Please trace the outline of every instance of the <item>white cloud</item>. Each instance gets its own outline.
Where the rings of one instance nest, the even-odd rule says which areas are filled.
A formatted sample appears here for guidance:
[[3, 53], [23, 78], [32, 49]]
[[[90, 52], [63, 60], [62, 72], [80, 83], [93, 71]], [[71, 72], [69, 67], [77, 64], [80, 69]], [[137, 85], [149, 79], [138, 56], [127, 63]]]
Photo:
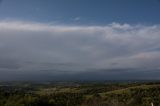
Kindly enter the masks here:
[[18, 21], [1, 21], [0, 24], [0, 70], [16, 71], [28, 73], [35, 72], [39, 72], [43, 70], [47, 73], [57, 74], [58, 73], [76, 73], [93, 69], [122, 69], [128, 68], [143, 69], [141, 68], [157, 69], [159, 68], [160, 60], [160, 25], [153, 25], [149, 26], [141, 25], [135, 25], [123, 24], [115, 23], [104, 26], [77, 26], [57, 25], [53, 25], [47, 24]]
[[76, 17], [71, 20], [75, 21], [80, 21], [81, 19], [81, 17]]

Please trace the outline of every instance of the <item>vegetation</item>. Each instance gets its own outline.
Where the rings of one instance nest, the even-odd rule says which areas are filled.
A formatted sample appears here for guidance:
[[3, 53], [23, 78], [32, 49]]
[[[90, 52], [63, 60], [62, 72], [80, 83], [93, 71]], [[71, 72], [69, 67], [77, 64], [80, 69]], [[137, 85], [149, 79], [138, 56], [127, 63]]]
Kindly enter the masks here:
[[144, 83], [112, 83], [108, 84], [104, 83], [68, 83], [48, 83], [43, 84], [21, 83], [0, 83], [0, 106], [151, 106], [151, 102], [152, 103], [156, 106], [160, 106], [160, 84], [158, 83], [148, 83], [142, 82]]

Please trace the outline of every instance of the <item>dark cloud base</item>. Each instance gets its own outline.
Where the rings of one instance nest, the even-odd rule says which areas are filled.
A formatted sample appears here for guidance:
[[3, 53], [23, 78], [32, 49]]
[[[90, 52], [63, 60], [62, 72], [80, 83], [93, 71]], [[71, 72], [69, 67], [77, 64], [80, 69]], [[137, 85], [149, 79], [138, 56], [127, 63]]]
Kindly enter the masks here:
[[110, 69], [109, 72], [102, 71], [102, 70], [82, 72], [73, 74], [65, 74], [63, 73], [58, 75], [56, 74], [50, 74], [50, 75], [47, 73], [26, 73], [28, 74], [20, 73], [11, 72], [5, 73], [7, 72], [1, 72], [0, 82], [1, 81], [93, 81], [116, 80], [160, 80], [160, 70], [145, 70], [138, 72], [137, 72], [138, 70], [131, 69], [133, 71], [126, 69], [125, 68], [123, 72], [122, 69], [117, 69], [112, 71]]

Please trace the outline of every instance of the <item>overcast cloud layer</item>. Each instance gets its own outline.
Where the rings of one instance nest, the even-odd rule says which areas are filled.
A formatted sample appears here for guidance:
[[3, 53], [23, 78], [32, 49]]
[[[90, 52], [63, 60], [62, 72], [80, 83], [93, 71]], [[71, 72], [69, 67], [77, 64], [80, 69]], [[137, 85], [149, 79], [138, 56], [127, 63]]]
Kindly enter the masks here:
[[62, 79], [70, 79], [74, 78], [79, 79], [110, 79], [115, 78], [119, 79], [128, 78], [137, 79], [135, 78], [148, 79], [153, 78], [157, 79], [160, 75], [160, 25], [134, 25], [114, 23], [104, 26], [83, 26], [61, 25], [55, 25], [36, 23], [31, 22], [11, 21], [1, 21], [0, 24], [0, 79], [8, 80], [13, 79], [53, 79], [57, 78]]

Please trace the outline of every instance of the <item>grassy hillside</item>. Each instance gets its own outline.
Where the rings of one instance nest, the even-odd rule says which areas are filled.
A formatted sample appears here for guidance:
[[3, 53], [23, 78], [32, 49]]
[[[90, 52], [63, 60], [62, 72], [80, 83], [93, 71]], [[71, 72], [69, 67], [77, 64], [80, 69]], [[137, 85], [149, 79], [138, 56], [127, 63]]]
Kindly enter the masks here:
[[[129, 87], [121, 89], [105, 92], [98, 93], [93, 95], [86, 95], [86, 103], [85, 101], [84, 105], [89, 105], [94, 106], [94, 104], [98, 105], [111, 106], [151, 106], [151, 103], [153, 103], [157, 106], [160, 106], [160, 86], [159, 84], [149, 85], [142, 84], [142, 85], [135, 86], [133, 87]], [[95, 103], [96, 101], [98, 103]]]
[[104, 83], [82, 83], [60, 84], [53, 84], [55, 83], [42, 84], [18, 83], [14, 83], [10, 84], [1, 84], [0, 89], [0, 106], [151, 106], [151, 102], [152, 103], [156, 106], [160, 106], [160, 84], [158, 83], [112, 83], [108, 84]]

